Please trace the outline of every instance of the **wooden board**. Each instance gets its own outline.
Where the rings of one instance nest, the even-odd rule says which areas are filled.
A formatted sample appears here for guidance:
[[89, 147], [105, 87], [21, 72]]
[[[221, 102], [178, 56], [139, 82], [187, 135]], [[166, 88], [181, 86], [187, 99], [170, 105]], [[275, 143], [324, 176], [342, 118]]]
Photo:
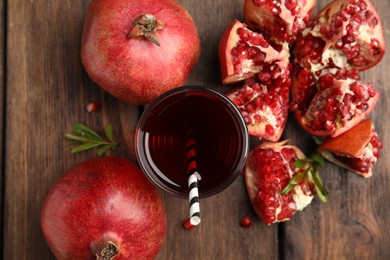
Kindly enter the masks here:
[[[108, 123], [114, 125], [114, 135], [122, 144], [113, 154], [127, 158], [135, 163], [134, 144], [134, 129], [143, 108], [120, 102], [103, 91], [88, 78], [80, 62], [80, 45], [82, 24], [89, 1], [0, 0], [0, 8], [3, 18], [0, 22], [0, 93], [7, 96], [0, 98], [0, 138], [4, 133], [5, 139], [1, 138], [0, 165], [4, 182], [2, 196], [3, 210], [2, 259], [54, 259], [43, 237], [40, 227], [40, 212], [43, 201], [50, 188], [65, 171], [79, 162], [95, 156], [94, 150], [77, 155], [69, 155], [69, 147], [64, 146], [64, 133], [68, 132], [74, 123], [84, 123], [99, 131]], [[328, 204], [323, 204], [317, 199], [306, 209], [288, 222], [268, 227], [256, 218], [247, 197], [243, 180], [241, 176], [226, 191], [201, 202], [203, 222], [197, 229], [186, 231], [181, 226], [188, 213], [188, 202], [162, 194], [168, 217], [168, 231], [166, 240], [157, 259], [384, 259], [390, 257], [390, 188], [390, 162], [387, 158], [389, 153], [390, 137], [386, 127], [390, 113], [387, 106], [390, 102], [386, 87], [390, 61], [387, 54], [381, 64], [363, 74], [363, 79], [373, 82], [382, 95], [372, 115], [376, 128], [384, 143], [383, 155], [376, 167], [374, 176], [366, 180], [329, 164], [322, 172], [324, 182], [330, 193]], [[217, 51], [219, 39], [226, 26], [236, 18], [242, 20], [242, 9], [244, 0], [234, 1], [221, 0], [209, 1], [179, 0], [181, 4], [189, 11], [198, 27], [202, 48], [200, 60], [187, 83], [212, 87], [224, 93], [231, 88], [221, 85]], [[311, 152], [310, 136], [299, 129], [294, 119], [290, 117], [284, 136], [303, 149], [307, 153]], [[389, 29], [390, 25], [389, 1], [373, 1], [382, 19], [386, 41], [390, 43]], [[244, 214], [254, 218], [253, 226], [249, 229], [240, 228], [239, 221]], [[102, 106], [97, 113], [86, 113], [86, 105], [90, 102], [100, 102]], [[322, 7], [329, 1], [320, 0], [317, 6]]]

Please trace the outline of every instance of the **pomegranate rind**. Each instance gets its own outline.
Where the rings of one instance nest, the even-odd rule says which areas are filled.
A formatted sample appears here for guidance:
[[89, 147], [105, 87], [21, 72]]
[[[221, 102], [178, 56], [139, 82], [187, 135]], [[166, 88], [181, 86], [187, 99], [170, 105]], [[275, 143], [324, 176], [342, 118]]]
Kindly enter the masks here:
[[[348, 131], [336, 137], [329, 137], [324, 140], [318, 148], [318, 152], [329, 161], [335, 164], [358, 174], [365, 178], [372, 177], [372, 168], [379, 157], [379, 150], [383, 147], [374, 147], [370, 146], [371, 138], [377, 134], [374, 129], [371, 118], [363, 121]], [[365, 165], [366, 171], [359, 170], [348, 163], [351, 163], [362, 163], [363, 157], [370, 158], [370, 166]], [[350, 158], [351, 162], [341, 161], [342, 157]], [[373, 149], [377, 151], [373, 153]]]
[[[271, 222], [260, 207], [265, 206], [263, 201], [259, 200], [258, 195], [260, 191], [258, 178], [264, 173], [257, 171], [259, 160], [255, 155], [258, 150], [263, 149], [271, 149], [275, 152], [277, 152], [285, 159], [281, 151], [285, 148], [291, 148], [295, 153], [296, 159], [302, 159], [306, 157], [300, 149], [295, 146], [287, 145], [288, 140], [284, 140], [279, 142], [263, 142], [249, 153], [244, 173], [247, 192], [252, 205], [255, 212], [260, 219], [267, 224], [286, 221], [290, 219], [297, 211], [301, 211], [311, 202], [314, 197], [314, 194], [308, 195], [303, 193], [301, 185], [296, 185], [291, 193], [283, 195], [280, 193], [284, 187], [280, 187], [280, 190], [277, 191], [274, 198], [279, 201], [280, 205], [279, 209], [275, 209], [275, 219]], [[282, 204], [282, 200], [290, 196], [292, 197], [292, 203], [288, 204], [287, 210], [289, 211], [286, 215], [289, 217], [281, 218], [278, 216], [281, 212]], [[284, 166], [286, 170], [290, 169], [287, 161]], [[290, 177], [291, 177], [297, 172], [290, 172]], [[284, 215], [287, 212], [283, 212]]]
[[[223, 34], [219, 43], [218, 51], [219, 51], [220, 70], [221, 70], [222, 83], [227, 85], [236, 83], [244, 80], [250, 78], [262, 70], [262, 66], [255, 65], [252, 60], [248, 59], [243, 59], [242, 64], [243, 72], [237, 74], [237, 73], [233, 64], [233, 58], [231, 52], [240, 40], [240, 37], [237, 32], [238, 29], [241, 28], [245, 30], [250, 34], [254, 34], [256, 33], [246, 29], [247, 25], [245, 23], [241, 23], [239, 20], [235, 19], [226, 29]], [[279, 52], [275, 50], [272, 46], [264, 47], [247, 42], [250, 46], [254, 46], [264, 52], [266, 56], [264, 61], [265, 63], [273, 61], [277, 59], [279, 55]]]
[[319, 147], [318, 150], [320, 152], [326, 151], [340, 155], [352, 157], [359, 158], [370, 140], [373, 127], [372, 126], [372, 119], [366, 119], [346, 132], [336, 137], [329, 137], [324, 140]]

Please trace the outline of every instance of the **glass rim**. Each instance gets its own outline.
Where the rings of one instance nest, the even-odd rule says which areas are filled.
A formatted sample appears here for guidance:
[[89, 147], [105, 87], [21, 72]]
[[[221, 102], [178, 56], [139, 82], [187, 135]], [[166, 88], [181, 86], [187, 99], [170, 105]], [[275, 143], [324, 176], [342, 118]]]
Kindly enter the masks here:
[[188, 193], [175, 190], [175, 189], [164, 184], [157, 176], [147, 159], [143, 156], [145, 152], [144, 144], [140, 145], [142, 137], [140, 129], [148, 120], [147, 115], [152, 111], [155, 106], [164, 100], [174, 95], [189, 91], [195, 93], [208, 93], [216, 97], [231, 111], [232, 119], [234, 116], [235, 122], [239, 125], [240, 133], [240, 138], [242, 141], [242, 150], [237, 153], [240, 155], [237, 163], [228, 178], [227, 178], [217, 186], [206, 191], [200, 192], [200, 198], [206, 198], [219, 193], [232, 184], [239, 175], [241, 170], [244, 168], [249, 151], [249, 137], [247, 127], [241, 113], [234, 103], [224, 95], [215, 90], [205, 86], [195, 85], [185, 85], [167, 91], [156, 98], [149, 104], [143, 112], [136, 126], [135, 137], [135, 152], [138, 163], [141, 169], [146, 176], [152, 183], [163, 191], [180, 198], [188, 198]]

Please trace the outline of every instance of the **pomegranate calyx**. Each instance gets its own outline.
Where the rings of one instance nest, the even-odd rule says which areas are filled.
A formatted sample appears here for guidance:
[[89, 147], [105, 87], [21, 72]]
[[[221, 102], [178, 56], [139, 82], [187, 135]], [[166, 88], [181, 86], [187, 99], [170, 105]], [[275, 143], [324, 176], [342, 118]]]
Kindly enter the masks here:
[[158, 39], [157, 31], [165, 28], [165, 24], [161, 21], [156, 19], [155, 15], [149, 14], [143, 14], [136, 18], [132, 23], [130, 32], [128, 35], [129, 38], [133, 38], [137, 37], [142, 36], [146, 38], [156, 45], [160, 46]]
[[116, 244], [111, 241], [105, 241], [102, 246], [102, 248], [99, 253], [96, 253], [96, 260], [111, 260], [115, 258], [118, 255], [119, 251], [119, 250]]

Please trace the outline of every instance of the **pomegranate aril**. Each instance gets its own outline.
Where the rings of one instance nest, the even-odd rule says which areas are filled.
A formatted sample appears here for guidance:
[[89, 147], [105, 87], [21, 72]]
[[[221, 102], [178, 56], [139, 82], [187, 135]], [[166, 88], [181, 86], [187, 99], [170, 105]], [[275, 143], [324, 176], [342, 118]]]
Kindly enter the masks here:
[[183, 225], [184, 229], [188, 230], [192, 230], [195, 226], [191, 224], [189, 217], [188, 219], [186, 219], [183, 223]]
[[268, 48], [269, 46], [269, 44], [264, 38], [261, 34], [257, 34], [255, 33], [251, 35], [249, 41], [251, 44], [260, 46], [264, 48]]
[[240, 221], [240, 225], [245, 228], [248, 228], [252, 226], [252, 219], [250, 217], [246, 216], [242, 217]]
[[260, 81], [265, 82], [269, 81], [272, 77], [271, 73], [270, 72], [266, 70], [262, 70], [259, 74], [258, 77]]
[[99, 109], [100, 105], [98, 102], [91, 102], [89, 103], [88, 103], [86, 108], [88, 113], [92, 112], [96, 112]]

